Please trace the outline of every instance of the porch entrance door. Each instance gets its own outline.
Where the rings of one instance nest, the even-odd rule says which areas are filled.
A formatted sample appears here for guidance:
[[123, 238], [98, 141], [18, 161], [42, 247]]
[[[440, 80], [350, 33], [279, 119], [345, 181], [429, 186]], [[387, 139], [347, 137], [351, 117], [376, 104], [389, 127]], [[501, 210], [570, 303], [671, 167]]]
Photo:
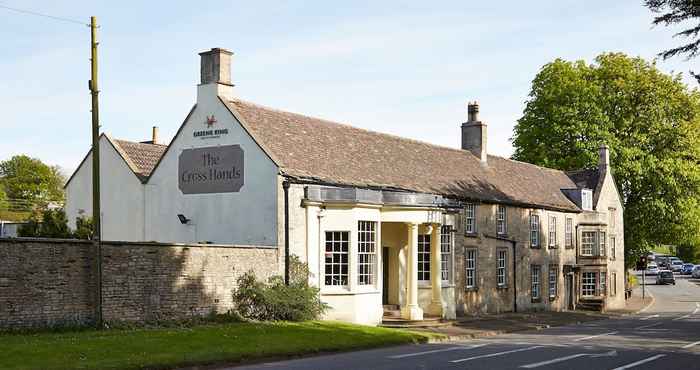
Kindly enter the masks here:
[[389, 247], [383, 247], [382, 250], [382, 304], [384, 305], [388, 304], [388, 292], [389, 286], [388, 282], [389, 278]]

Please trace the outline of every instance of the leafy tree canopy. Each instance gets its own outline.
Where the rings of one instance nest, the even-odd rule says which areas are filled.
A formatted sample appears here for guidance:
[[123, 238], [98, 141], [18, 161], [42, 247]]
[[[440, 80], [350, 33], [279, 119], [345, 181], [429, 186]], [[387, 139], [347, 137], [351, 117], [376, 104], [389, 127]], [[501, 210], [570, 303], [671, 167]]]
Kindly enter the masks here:
[[64, 197], [63, 187], [65, 180], [58, 167], [46, 165], [38, 159], [31, 158], [25, 155], [17, 155], [8, 160], [0, 162], [0, 184], [9, 199], [13, 202], [32, 207], [52, 202], [61, 202]]
[[[593, 65], [581, 61], [571, 62], [558, 59], [544, 66], [532, 82], [532, 88], [522, 117], [517, 122], [512, 140], [515, 148], [514, 159], [565, 170], [596, 167], [598, 158], [597, 149], [604, 142], [611, 147], [611, 166], [625, 206], [625, 248], [629, 255], [638, 255], [652, 244], [696, 245], [700, 243], [700, 107], [700, 94], [681, 83], [681, 75], [667, 75], [659, 71], [653, 63], [617, 53], [607, 53], [597, 57]], [[627, 264], [634, 263], [633, 258], [627, 258]]]

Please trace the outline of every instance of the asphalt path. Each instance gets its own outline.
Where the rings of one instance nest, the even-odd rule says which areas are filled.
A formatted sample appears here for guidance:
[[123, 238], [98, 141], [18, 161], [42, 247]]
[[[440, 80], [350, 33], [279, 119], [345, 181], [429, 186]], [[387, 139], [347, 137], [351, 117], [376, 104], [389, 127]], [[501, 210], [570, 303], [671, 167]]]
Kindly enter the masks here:
[[481, 339], [432, 344], [409, 345], [319, 356], [244, 366], [235, 369], [458, 369], [686, 369], [700, 369], [700, 281], [677, 275], [677, 285], [654, 286], [654, 277], [647, 277], [646, 292], [655, 298], [654, 303], [644, 311], [634, 315], [542, 330], [522, 332]]

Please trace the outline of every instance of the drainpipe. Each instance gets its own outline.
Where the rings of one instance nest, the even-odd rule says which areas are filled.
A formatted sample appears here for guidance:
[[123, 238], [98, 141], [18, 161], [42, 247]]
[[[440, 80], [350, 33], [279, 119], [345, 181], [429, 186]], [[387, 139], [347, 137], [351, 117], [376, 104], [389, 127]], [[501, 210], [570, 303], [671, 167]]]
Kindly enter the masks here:
[[289, 193], [290, 183], [287, 179], [282, 182], [284, 194], [284, 236], [285, 248], [284, 277], [285, 285], [289, 285], [290, 264], [289, 245]]
[[513, 268], [512, 266], [513, 272], [513, 312], [518, 313], [517, 304], [517, 268], [516, 249], [517, 241], [510, 239], [501, 237], [488, 235], [484, 233], [484, 237], [497, 240], [508, 242], [511, 244], [513, 253], [512, 252]]

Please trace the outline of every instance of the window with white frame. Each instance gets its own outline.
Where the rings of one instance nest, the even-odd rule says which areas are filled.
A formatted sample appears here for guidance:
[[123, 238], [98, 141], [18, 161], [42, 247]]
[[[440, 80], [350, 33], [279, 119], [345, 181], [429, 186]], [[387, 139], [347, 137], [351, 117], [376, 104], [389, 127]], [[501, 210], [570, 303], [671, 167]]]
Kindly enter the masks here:
[[541, 276], [540, 277], [541, 271], [541, 267], [538, 265], [531, 265], [531, 297], [534, 301], [540, 299], [540, 292], [541, 286], [540, 282]]
[[616, 258], [616, 241], [615, 236], [611, 235], [610, 238], [610, 248], [611, 252], [610, 257], [611, 260], [615, 260]]
[[582, 209], [585, 210], [589, 210], [589, 211], [593, 209], [592, 198], [592, 191], [589, 189], [583, 189], [581, 191], [582, 205]]
[[507, 284], [507, 250], [503, 249], [497, 249], [497, 287], [505, 287]]
[[539, 216], [534, 214], [530, 214], [530, 241], [531, 247], [539, 247], [539, 239], [540, 229]]
[[476, 272], [477, 250], [473, 248], [469, 248], [465, 250], [465, 287], [469, 289], [476, 287]]
[[430, 281], [430, 240], [431, 234], [419, 234], [418, 237], [418, 279], [420, 281]]
[[349, 231], [325, 231], [325, 285], [330, 286], [344, 286], [348, 285], [348, 262], [349, 240]]
[[465, 204], [465, 233], [470, 234], [476, 233], [476, 204], [472, 203]]
[[549, 236], [548, 241], [549, 247], [556, 247], [557, 241], [557, 235], [556, 230], [557, 224], [557, 220], [556, 216], [550, 215], [549, 218], [548, 232]]
[[599, 286], [600, 288], [598, 294], [603, 296], [606, 295], [607, 291], [607, 273], [605, 272], [600, 272], [599, 275]]
[[567, 217], [565, 221], [565, 247], [568, 248], [572, 248], [573, 246], [573, 219]]
[[606, 233], [601, 231], [600, 233], [599, 231], [599, 244], [600, 242], [599, 249], [599, 256], [605, 256], [607, 249], [606, 240]]
[[592, 256], [594, 251], [594, 247], [596, 246], [596, 232], [590, 231], [583, 231], [581, 237], [581, 255], [586, 256]]
[[447, 282], [451, 281], [452, 261], [452, 227], [449, 225], [442, 225], [440, 231], [440, 238], [441, 260], [441, 280]]
[[594, 296], [596, 291], [596, 272], [583, 272], [582, 276], [581, 285], [581, 295], [587, 297]]
[[557, 288], [558, 280], [558, 265], [550, 265], [548, 273], [548, 282], [549, 298], [556, 298], [558, 293], [558, 286]]
[[376, 222], [370, 221], [358, 221], [358, 285], [372, 285], [375, 281], [376, 245]]
[[496, 218], [497, 228], [497, 234], [502, 235], [506, 235], [506, 206], [504, 205], [498, 205], [497, 208]]

